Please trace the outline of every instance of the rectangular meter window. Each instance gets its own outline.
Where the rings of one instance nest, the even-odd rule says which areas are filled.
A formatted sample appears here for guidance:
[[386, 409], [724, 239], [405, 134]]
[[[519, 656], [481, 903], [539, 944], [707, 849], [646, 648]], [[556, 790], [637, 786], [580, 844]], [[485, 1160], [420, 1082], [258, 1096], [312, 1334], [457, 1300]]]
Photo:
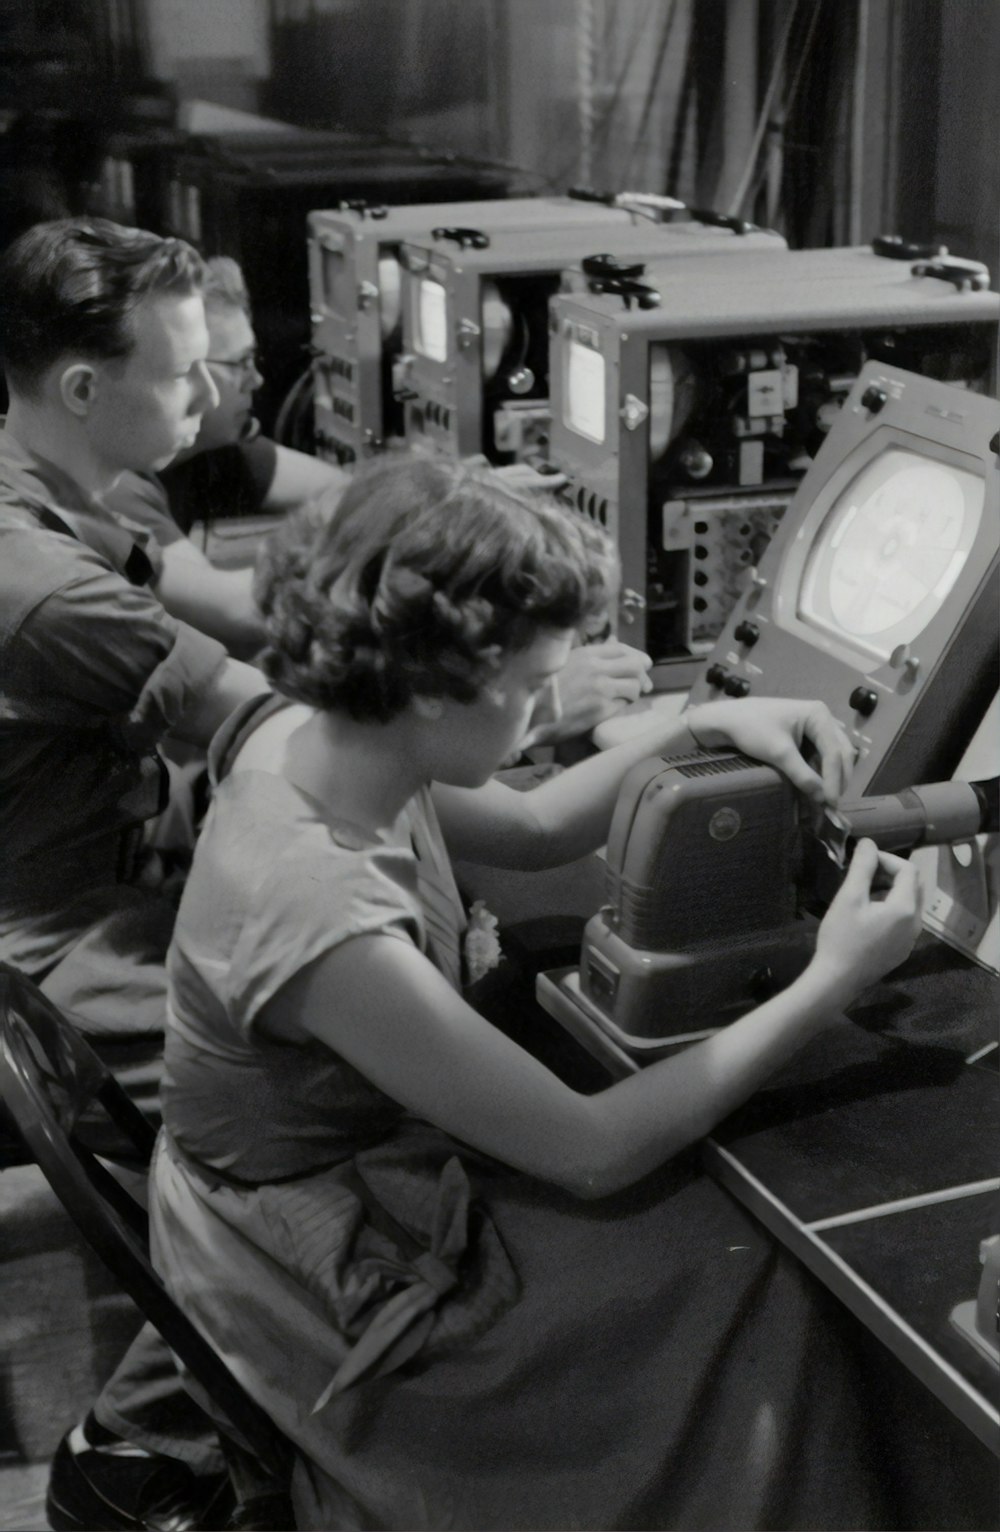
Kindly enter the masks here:
[[947, 598], [973, 547], [984, 509], [984, 482], [977, 474], [905, 448], [891, 447], [870, 460], [835, 499], [819, 527], [806, 565], [797, 604], [798, 616], [808, 625], [850, 643], [885, 663], [896, 647], [914, 640], [935, 616]]
[[323, 292], [323, 304], [331, 313], [343, 318], [348, 318], [352, 315], [353, 299], [353, 286], [351, 268], [342, 251], [325, 246], [322, 249]]
[[447, 361], [447, 292], [442, 284], [427, 278], [420, 279], [417, 307], [416, 348], [420, 354], [433, 361], [443, 363]]
[[564, 423], [566, 427], [593, 442], [603, 444], [606, 436], [605, 359], [599, 351], [575, 338], [569, 338], [565, 354]]

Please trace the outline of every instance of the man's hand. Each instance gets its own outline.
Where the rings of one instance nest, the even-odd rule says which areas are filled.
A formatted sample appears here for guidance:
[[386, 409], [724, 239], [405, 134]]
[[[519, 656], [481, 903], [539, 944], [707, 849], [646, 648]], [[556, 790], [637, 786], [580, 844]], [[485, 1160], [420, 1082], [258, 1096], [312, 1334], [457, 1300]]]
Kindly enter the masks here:
[[532, 730], [528, 743], [532, 745], [547, 744], [569, 739], [588, 733], [598, 724], [611, 717], [652, 689], [652, 683], [649, 673], [652, 662], [648, 655], [612, 637], [601, 642], [582, 645], [571, 650], [566, 664], [558, 677], [559, 713], [556, 717]]
[[461, 460], [470, 466], [489, 469], [498, 476], [511, 492], [523, 494], [554, 492], [568, 483], [566, 474], [557, 471], [541, 472], [526, 460], [500, 466], [493, 465], [484, 454], [471, 454]]

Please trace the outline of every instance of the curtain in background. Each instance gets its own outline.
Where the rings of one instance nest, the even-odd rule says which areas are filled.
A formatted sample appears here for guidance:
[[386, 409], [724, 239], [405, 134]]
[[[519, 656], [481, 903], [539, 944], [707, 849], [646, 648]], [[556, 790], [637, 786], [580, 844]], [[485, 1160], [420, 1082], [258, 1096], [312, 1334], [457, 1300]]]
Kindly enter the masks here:
[[488, 156], [497, 152], [493, 131], [494, 0], [294, 0], [271, 0], [273, 73], [268, 110], [299, 124], [320, 127], [337, 126], [394, 137], [404, 136], [470, 154]]
[[[964, 0], [954, 7], [933, 0], [480, 0], [270, 0], [274, 72], [269, 110], [306, 125], [334, 125], [413, 137], [436, 148], [510, 162], [531, 172], [530, 185], [559, 191], [584, 178], [600, 190], [643, 189], [780, 227], [793, 245], [839, 244], [893, 230], [924, 239], [940, 225], [955, 249], [997, 265], [997, 71], [1000, 66], [999, 0]], [[747, 34], [743, 51], [726, 49], [735, 20]]]
[[148, 30], [143, 0], [91, 0], [87, 7], [91, 13], [90, 22], [92, 38], [101, 72], [121, 80], [136, 83], [148, 77], [150, 58]]

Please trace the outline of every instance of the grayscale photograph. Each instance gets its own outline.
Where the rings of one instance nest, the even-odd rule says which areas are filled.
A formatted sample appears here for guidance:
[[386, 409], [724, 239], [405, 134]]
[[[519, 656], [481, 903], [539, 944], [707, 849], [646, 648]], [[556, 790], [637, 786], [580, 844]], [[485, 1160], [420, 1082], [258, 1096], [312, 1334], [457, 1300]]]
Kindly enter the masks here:
[[1000, 4], [997, 0], [0, 0], [0, 1532], [1000, 1532]]

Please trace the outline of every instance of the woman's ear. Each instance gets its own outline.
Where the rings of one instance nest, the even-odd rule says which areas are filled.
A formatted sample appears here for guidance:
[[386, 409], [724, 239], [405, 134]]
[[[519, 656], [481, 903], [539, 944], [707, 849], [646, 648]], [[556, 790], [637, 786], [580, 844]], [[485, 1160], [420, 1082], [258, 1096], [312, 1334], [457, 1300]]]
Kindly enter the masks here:
[[427, 721], [437, 721], [443, 716], [443, 699], [432, 695], [416, 693], [412, 699], [412, 706], [418, 717]]
[[96, 374], [92, 365], [83, 361], [73, 363], [64, 370], [59, 379], [60, 398], [67, 409], [77, 417], [83, 418], [88, 414], [96, 395]]

